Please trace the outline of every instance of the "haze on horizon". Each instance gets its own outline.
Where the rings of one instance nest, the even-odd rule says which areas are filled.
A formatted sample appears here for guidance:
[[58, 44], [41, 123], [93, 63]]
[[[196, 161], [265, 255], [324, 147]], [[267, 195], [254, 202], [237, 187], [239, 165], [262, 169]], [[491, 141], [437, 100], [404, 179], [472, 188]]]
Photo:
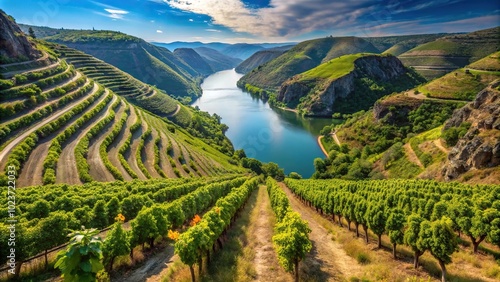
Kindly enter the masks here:
[[487, 0], [441, 0], [431, 1], [391, 0], [387, 1], [377, 0], [340, 1], [324, 0], [140, 0], [112, 1], [26, 0], [20, 5], [11, 0], [0, 1], [0, 9], [11, 15], [20, 23], [57, 28], [78, 29], [115, 30], [151, 41], [161, 42], [184, 41], [219, 42], [236, 43], [301, 41], [313, 38], [328, 36], [360, 36], [364, 37], [413, 34], [463, 32], [468, 32], [500, 25], [500, 2]]

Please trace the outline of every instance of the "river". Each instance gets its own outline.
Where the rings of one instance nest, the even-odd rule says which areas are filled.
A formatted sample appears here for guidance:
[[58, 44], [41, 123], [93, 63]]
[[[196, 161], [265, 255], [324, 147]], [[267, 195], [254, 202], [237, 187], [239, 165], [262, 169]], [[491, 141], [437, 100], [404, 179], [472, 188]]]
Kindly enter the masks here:
[[266, 103], [237, 88], [236, 83], [243, 76], [232, 69], [215, 73], [206, 78], [201, 86], [203, 91], [202, 97], [195, 101], [192, 106], [197, 106], [202, 110], [211, 114], [216, 113], [222, 117], [222, 122], [229, 126], [226, 135], [231, 141], [236, 149], [244, 149], [248, 157], [255, 158], [263, 162], [274, 162], [284, 169], [286, 174], [294, 171], [306, 178], [310, 177], [314, 172], [313, 160], [318, 157], [325, 158], [317, 142], [317, 136], [322, 128], [332, 123], [331, 119], [311, 118], [303, 118], [292, 112], [272, 108]]

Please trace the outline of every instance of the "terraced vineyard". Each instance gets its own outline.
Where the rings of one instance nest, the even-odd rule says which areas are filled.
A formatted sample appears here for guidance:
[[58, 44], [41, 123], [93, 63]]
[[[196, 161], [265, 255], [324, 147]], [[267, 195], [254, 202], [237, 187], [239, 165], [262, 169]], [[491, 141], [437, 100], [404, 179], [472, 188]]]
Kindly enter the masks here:
[[[196, 138], [179, 126], [168, 120], [179, 116], [189, 124], [190, 112], [169, 96], [153, 87], [140, 82], [129, 75], [84, 53], [60, 45], [48, 44], [43, 47], [51, 53], [43, 55], [46, 59], [25, 63], [3, 65], [1, 74], [5, 78], [0, 81], [1, 116], [0, 131], [1, 150], [0, 155], [0, 168], [3, 172], [9, 164], [15, 166], [18, 174], [18, 187], [55, 183], [81, 184], [92, 181], [105, 181], [159, 178], [194, 177], [217, 175], [239, 169], [229, 163], [229, 157]], [[146, 111], [134, 105], [139, 105], [150, 110]]]

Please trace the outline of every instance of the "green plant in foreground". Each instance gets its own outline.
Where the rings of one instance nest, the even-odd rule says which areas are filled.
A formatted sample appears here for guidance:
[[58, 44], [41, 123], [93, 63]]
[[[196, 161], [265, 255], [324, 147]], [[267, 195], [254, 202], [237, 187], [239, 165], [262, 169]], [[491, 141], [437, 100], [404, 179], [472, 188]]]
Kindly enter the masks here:
[[74, 231], [67, 236], [72, 238], [71, 239], [66, 249], [59, 252], [58, 254], [57, 261], [54, 267], [61, 269], [63, 281], [96, 281], [97, 273], [103, 269], [103, 265], [101, 261], [102, 255], [102, 242], [100, 238], [96, 236], [99, 232], [97, 229], [84, 229], [82, 230]]

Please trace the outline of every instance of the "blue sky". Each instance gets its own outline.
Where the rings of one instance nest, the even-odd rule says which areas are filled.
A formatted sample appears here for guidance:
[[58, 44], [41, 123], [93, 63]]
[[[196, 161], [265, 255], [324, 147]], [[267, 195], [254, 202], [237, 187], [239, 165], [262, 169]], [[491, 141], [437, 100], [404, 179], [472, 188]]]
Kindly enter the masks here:
[[175, 41], [231, 42], [273, 42], [298, 41], [331, 35], [336, 36], [376, 36], [424, 33], [455, 32], [467, 32], [500, 25], [500, 1], [492, 0], [436, 0], [432, 1], [388, 0], [190, 0], [114, 0], [110, 1], [72, 0], [22, 0], [0, 0], [0, 8], [15, 18], [17, 22], [21, 23], [59, 28], [116, 30], [142, 38], [148, 41], [168, 42]]

